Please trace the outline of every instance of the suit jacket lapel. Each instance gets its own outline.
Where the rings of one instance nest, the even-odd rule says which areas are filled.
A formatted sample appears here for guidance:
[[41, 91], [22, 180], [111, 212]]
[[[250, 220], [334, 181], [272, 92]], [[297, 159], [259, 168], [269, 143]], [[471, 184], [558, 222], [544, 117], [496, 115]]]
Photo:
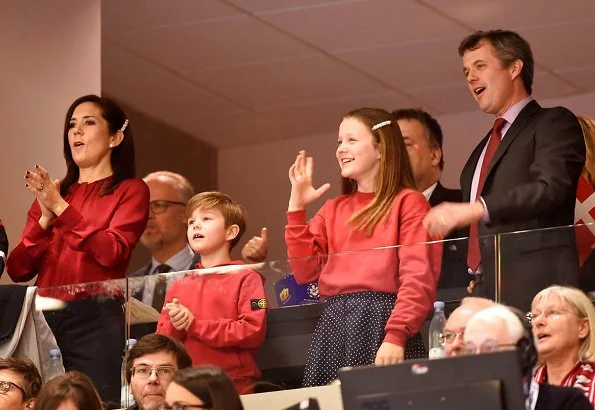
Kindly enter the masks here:
[[536, 112], [541, 108], [537, 102], [532, 101], [524, 107], [507, 131], [501, 143], [498, 147], [495, 153], [486, 175], [486, 181], [490, 176], [490, 174], [494, 167], [499, 161], [512, 143], [518, 136], [528, 123]]
[[474, 150], [465, 165], [461, 174], [460, 183], [462, 192], [462, 196], [463, 202], [469, 202], [470, 198], [471, 187], [473, 178], [479, 159], [484, 148], [488, 141], [491, 134], [491, 129]]

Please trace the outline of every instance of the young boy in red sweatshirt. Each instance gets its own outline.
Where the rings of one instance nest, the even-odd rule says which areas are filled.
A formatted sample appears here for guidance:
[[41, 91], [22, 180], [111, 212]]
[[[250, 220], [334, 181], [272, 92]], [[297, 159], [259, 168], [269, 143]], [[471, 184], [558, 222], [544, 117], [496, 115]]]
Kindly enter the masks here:
[[264, 341], [266, 329], [266, 302], [263, 280], [259, 273], [242, 265], [242, 261], [232, 261], [230, 251], [239, 241], [246, 228], [246, 214], [244, 208], [226, 195], [218, 192], [203, 192], [191, 198], [186, 207], [186, 215], [188, 222], [187, 236], [191, 248], [201, 256], [201, 263], [197, 264], [198, 269], [212, 268], [202, 272], [197, 272], [173, 282], [166, 295], [166, 301], [158, 322], [157, 333], [166, 335], [182, 341], [190, 354], [194, 365], [211, 364], [222, 368], [232, 379], [240, 394], [252, 393], [254, 380], [261, 375], [254, 359], [254, 352]]

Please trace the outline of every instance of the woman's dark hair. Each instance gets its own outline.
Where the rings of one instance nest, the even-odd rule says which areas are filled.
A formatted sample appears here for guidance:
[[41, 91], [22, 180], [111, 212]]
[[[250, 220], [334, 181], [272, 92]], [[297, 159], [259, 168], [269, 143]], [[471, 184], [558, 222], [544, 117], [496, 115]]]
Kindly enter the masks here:
[[[60, 186], [60, 192], [63, 197], [67, 194], [71, 186], [79, 180], [79, 168], [73, 159], [72, 153], [68, 138], [70, 123], [74, 110], [81, 104], [87, 102], [93, 103], [100, 108], [103, 117], [107, 122], [110, 135], [114, 134], [122, 128], [127, 118], [122, 108], [112, 99], [95, 95], [86, 95], [79, 98], [73, 102], [66, 113], [63, 138], [64, 150], [64, 156], [67, 168], [67, 172]], [[102, 187], [100, 191], [101, 196], [112, 193], [123, 180], [135, 177], [135, 155], [133, 135], [130, 123], [128, 123], [124, 131], [124, 137], [121, 143], [112, 149], [110, 162], [113, 170], [113, 175]]]
[[57, 410], [63, 402], [71, 401], [80, 410], [104, 410], [98, 394], [94, 386], [88, 376], [76, 371], [72, 371], [56, 377], [47, 382], [42, 388], [36, 400], [34, 410]]
[[199, 366], [180, 370], [175, 374], [173, 381], [199, 398], [210, 410], [243, 410], [243, 406], [233, 383], [229, 377], [218, 367], [206, 365]]

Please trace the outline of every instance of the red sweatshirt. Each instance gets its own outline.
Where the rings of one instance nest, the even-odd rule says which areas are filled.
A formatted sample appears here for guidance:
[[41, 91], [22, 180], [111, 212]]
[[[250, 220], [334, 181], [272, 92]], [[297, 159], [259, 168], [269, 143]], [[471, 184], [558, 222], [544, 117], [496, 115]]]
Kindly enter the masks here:
[[[166, 302], [171, 302], [175, 297], [194, 314], [194, 320], [187, 331], [178, 331], [173, 327], [167, 309], [162, 310], [157, 327], [157, 332], [177, 339], [184, 343], [193, 361], [193, 365], [210, 364], [220, 367], [231, 377], [239, 393], [251, 393], [253, 380], [261, 376], [254, 359], [254, 352], [264, 341], [266, 334], [266, 305], [258, 305], [258, 301], [265, 301], [265, 294], [263, 280], [259, 273], [249, 268], [244, 268], [225, 274], [208, 274], [187, 276], [173, 282], [166, 295]], [[228, 265], [243, 265], [244, 261], [233, 261]], [[203, 268], [198, 263], [197, 268]]]
[[[291, 267], [298, 283], [308, 283], [318, 280], [320, 296], [326, 297], [361, 291], [389, 292], [398, 294], [395, 307], [387, 323], [385, 341], [404, 346], [408, 338], [419, 331], [429, 312], [435, 299], [437, 280], [439, 276], [442, 250], [441, 244], [431, 245], [411, 245], [431, 240], [421, 222], [430, 208], [422, 193], [405, 188], [395, 197], [386, 222], [381, 219], [370, 238], [362, 231], [357, 231], [346, 222], [373, 199], [374, 193], [358, 193], [340, 196], [326, 202], [308, 225], [304, 211], [288, 212], [285, 238]], [[397, 248], [376, 249], [395, 245], [410, 245]]]
[[[42, 211], [36, 199], [28, 212], [26, 224], [20, 241], [10, 254], [7, 263], [7, 271], [14, 282], [30, 281], [37, 274], [37, 286], [44, 288], [56, 286], [123, 278], [128, 267], [132, 250], [139, 240], [147, 224], [149, 195], [148, 186], [140, 179], [128, 179], [123, 181], [112, 194], [101, 196], [97, 195], [106, 179], [90, 183], [78, 183], [73, 185], [64, 199], [70, 204], [60, 216], [53, 221], [53, 226], [45, 230], [37, 223]], [[92, 285], [86, 286], [82, 285], [77, 293], [65, 288], [54, 289], [66, 299], [70, 299], [66, 294], [78, 293], [76, 298], [86, 294], [95, 294], [102, 291], [98, 289], [92, 290]], [[49, 296], [47, 291], [39, 293]]]

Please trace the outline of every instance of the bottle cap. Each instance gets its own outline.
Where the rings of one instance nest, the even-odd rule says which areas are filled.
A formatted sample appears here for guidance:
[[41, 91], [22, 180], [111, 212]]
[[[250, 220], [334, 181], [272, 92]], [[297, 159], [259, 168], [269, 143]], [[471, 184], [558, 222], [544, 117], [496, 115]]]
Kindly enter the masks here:
[[137, 343], [137, 339], [131, 338], [132, 339], [127, 339], [126, 344], [127, 347], [131, 347], [135, 345]]
[[59, 349], [58, 348], [54, 348], [50, 350], [50, 357], [61, 357], [61, 353]]
[[442, 311], [445, 307], [445, 303], [442, 301], [435, 301], [433, 305], [434, 307], [434, 309], [442, 309]]

